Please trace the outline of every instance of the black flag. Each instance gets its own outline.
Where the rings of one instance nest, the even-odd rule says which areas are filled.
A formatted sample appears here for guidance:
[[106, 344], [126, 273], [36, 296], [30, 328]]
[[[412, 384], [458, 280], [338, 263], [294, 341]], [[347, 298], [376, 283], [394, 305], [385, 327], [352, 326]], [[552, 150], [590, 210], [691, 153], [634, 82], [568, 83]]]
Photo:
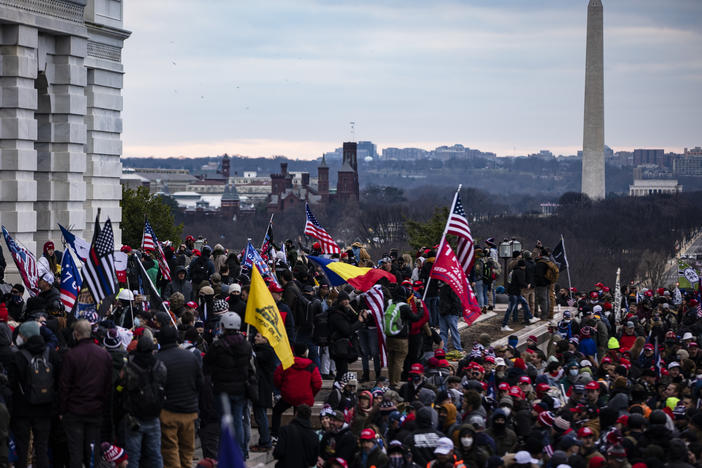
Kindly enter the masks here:
[[568, 269], [568, 263], [566, 254], [564, 246], [563, 238], [562, 238], [552, 252], [552, 255], [559, 267], [560, 272]]

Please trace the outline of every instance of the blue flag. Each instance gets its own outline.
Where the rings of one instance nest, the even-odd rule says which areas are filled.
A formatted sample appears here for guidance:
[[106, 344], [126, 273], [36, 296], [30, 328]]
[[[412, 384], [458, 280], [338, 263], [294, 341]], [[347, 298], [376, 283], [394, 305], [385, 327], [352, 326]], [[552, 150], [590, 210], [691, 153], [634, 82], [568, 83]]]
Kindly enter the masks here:
[[82, 283], [82, 279], [79, 271], [75, 263], [72, 255], [70, 251], [65, 251], [63, 257], [61, 267], [60, 294], [60, 299], [67, 311], [72, 310], [77, 299]]
[[320, 266], [327, 278], [331, 287], [343, 285], [347, 282], [337, 274], [328, 268], [327, 269], [327, 265], [335, 261], [324, 257], [314, 256], [309, 256], [308, 254], [307, 258], [312, 261], [316, 264]]
[[58, 224], [63, 236], [65, 241], [72, 249], [80, 260], [85, 263], [90, 251], [90, 244], [84, 239], [80, 237], [75, 235], [62, 226], [63, 225]]
[[263, 277], [271, 277], [278, 285], [277, 279], [273, 276], [269, 267], [265, 261], [261, 256], [256, 250], [250, 242], [249, 242], [246, 249], [244, 262], [243, 265], [251, 270], [254, 264], [256, 266]]
[[235, 441], [232, 433], [231, 422], [231, 415], [224, 415], [222, 419], [221, 437], [220, 438], [218, 458], [218, 468], [245, 468], [245, 466], [239, 443]]

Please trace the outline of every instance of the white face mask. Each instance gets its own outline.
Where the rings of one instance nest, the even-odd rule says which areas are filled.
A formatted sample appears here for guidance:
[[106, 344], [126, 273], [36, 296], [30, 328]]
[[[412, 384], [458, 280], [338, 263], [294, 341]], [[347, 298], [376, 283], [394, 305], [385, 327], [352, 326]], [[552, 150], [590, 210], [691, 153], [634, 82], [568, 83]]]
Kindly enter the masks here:
[[462, 436], [461, 441], [462, 446], [468, 448], [472, 446], [473, 442], [473, 438], [471, 437], [463, 437]]
[[507, 407], [501, 407], [501, 408], [504, 412], [507, 417], [509, 417], [511, 413], [511, 408]]
[[134, 318], [133, 324], [136, 328], [140, 327], [140, 325], [141, 323], [139, 318]]
[[18, 347], [24, 344], [24, 340], [22, 336], [18, 334], [15, 341], [16, 341], [16, 344]]
[[578, 369], [569, 369], [569, 374], [572, 376], [577, 376], [579, 372]]

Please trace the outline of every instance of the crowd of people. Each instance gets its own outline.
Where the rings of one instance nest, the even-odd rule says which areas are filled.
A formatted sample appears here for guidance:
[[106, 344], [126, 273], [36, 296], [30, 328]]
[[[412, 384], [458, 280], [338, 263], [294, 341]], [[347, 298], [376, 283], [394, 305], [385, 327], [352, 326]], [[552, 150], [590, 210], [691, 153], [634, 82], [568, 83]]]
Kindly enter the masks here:
[[[123, 246], [130, 258], [125, 285], [109, 304], [96, 306], [84, 290], [74, 311], [63, 309], [57, 284], [61, 254], [50, 241], [44, 247], [40, 262], [39, 294], [29, 298], [22, 284], [7, 285], [0, 274], [0, 466], [69, 467], [94, 466], [193, 467], [196, 437], [203, 453], [198, 467], [216, 466], [223, 414], [230, 413], [235, 441], [245, 459], [253, 452], [269, 452], [280, 467], [356, 468], [472, 467], [639, 468], [702, 466], [701, 353], [702, 309], [694, 290], [667, 289], [645, 290], [628, 285], [617, 290], [600, 283], [584, 291], [558, 287], [558, 263], [542, 245], [517, 253], [502, 273], [491, 238], [478, 247], [469, 279], [484, 313], [493, 309], [503, 291], [509, 300], [502, 323], [473, 342], [463, 341], [457, 327], [463, 306], [448, 284], [428, 278], [437, 250], [431, 246], [408, 254], [392, 250], [375, 262], [358, 242], [338, 255], [340, 261], [386, 269], [397, 281], [380, 280], [385, 318], [379, 324], [363, 292], [348, 285], [332, 287], [318, 265], [307, 257], [322, 254], [318, 242], [310, 250], [286, 240], [284, 250], [263, 252], [276, 278], [267, 282], [294, 354], [294, 364], [285, 369], [264, 335], [244, 322], [251, 277], [239, 253], [188, 236], [178, 248], [163, 248], [173, 279], [162, 279], [154, 254]], [[549, 333], [519, 342], [508, 321], [518, 321], [519, 308], [524, 310], [524, 323], [546, 322]], [[140, 258], [164, 302], [126, 286], [142, 283], [132, 257]], [[493, 346], [500, 329], [508, 337], [506, 345]], [[324, 380], [330, 381], [330, 392], [323, 391]], [[287, 410], [295, 415], [283, 425]], [[497, 285], [504, 274], [506, 287]]]

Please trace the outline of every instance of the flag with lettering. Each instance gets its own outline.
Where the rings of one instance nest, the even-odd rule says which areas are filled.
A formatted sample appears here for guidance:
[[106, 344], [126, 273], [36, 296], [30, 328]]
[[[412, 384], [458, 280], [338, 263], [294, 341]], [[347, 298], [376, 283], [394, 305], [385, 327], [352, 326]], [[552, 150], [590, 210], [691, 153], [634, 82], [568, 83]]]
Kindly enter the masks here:
[[63, 255], [61, 267], [60, 290], [60, 299], [64, 306], [66, 311], [71, 311], [73, 308], [76, 301], [82, 285], [82, 279], [79, 271], [76, 265], [70, 250], [66, 250]]
[[9, 251], [17, 267], [23, 282], [27, 288], [31, 296], [39, 295], [38, 280], [38, 270], [36, 258], [31, 252], [10, 236], [9, 232], [2, 225], [2, 232]]
[[255, 327], [268, 340], [270, 345], [274, 350], [284, 370], [294, 365], [294, 359], [282, 316], [258, 269], [252, 267], [251, 274], [251, 280], [245, 315], [245, 322]]
[[272, 222], [269, 222], [269, 224], [264, 237], [261, 249], [261, 254], [266, 256], [273, 257], [269, 253], [273, 246], [273, 241]]
[[444, 242], [440, 252], [438, 253], [430, 274], [431, 278], [443, 281], [451, 288], [458, 297], [462, 305], [464, 321], [469, 325], [473, 323], [481, 314], [481, 309], [464, 272], [448, 242]]

